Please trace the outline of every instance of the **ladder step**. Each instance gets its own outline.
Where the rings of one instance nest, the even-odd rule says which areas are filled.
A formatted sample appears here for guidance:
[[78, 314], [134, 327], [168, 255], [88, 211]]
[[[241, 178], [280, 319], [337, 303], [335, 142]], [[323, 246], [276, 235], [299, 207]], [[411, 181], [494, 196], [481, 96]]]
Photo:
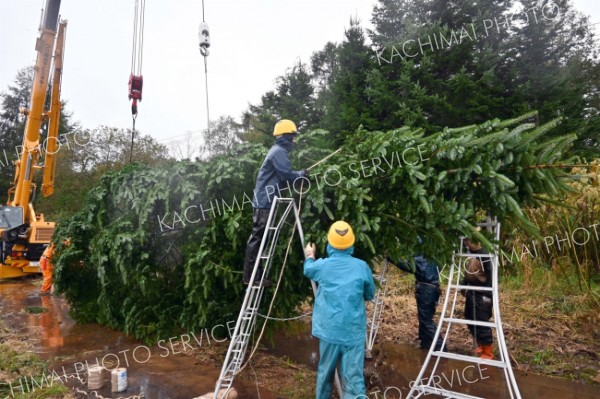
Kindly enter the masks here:
[[455, 360], [466, 361], [464, 362], [475, 363], [493, 366], [499, 368], [507, 368], [507, 364], [505, 362], [496, 360], [484, 359], [472, 356], [463, 355], [446, 352], [436, 351], [432, 352], [433, 356]]
[[445, 398], [460, 399], [485, 399], [485, 398], [474, 396], [456, 392], [449, 391], [435, 387], [427, 386], [419, 385], [421, 386], [415, 386], [412, 388], [427, 395], [430, 394], [434, 394]]
[[443, 321], [461, 324], [480, 326], [488, 327], [493, 328], [497, 328], [496, 324], [492, 322], [486, 322], [474, 320], [465, 319], [449, 318], [443, 318]]
[[453, 254], [454, 256], [467, 257], [489, 258], [497, 257], [496, 256], [496, 254], [479, 254], [469, 253], [465, 253], [459, 252], [461, 253], [455, 253]]
[[464, 289], [470, 291], [484, 291], [493, 292], [493, 287], [475, 286], [455, 284], [450, 284], [449, 283], [448, 288], [453, 289]]
[[493, 227], [498, 226], [499, 223], [497, 222], [481, 222], [476, 224], [477, 226], [486, 227]]

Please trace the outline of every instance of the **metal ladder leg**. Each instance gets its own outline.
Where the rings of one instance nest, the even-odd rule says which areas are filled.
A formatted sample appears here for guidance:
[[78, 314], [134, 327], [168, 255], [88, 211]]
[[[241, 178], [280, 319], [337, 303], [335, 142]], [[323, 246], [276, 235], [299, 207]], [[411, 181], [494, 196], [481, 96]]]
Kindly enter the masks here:
[[[280, 225], [288, 215], [291, 209], [291, 200], [286, 201], [275, 197], [268, 218], [251, 277], [242, 305], [220, 375], [215, 388], [215, 398], [221, 389], [226, 389], [228, 393], [236, 374], [240, 370], [251, 335], [256, 323], [256, 317], [261, 301], [264, 288], [262, 284], [254, 285], [259, 265], [263, 262], [263, 273], [261, 277], [261, 282], [268, 273], [271, 259], [278, 238]], [[277, 216], [280, 204], [288, 202], [279, 221], [277, 224]]]
[[387, 291], [387, 272], [388, 262], [385, 258], [382, 263], [379, 275], [375, 277], [379, 282], [379, 286], [376, 291], [373, 301], [373, 308], [371, 316], [367, 321], [367, 325], [369, 326], [367, 334], [365, 357], [369, 359], [373, 356], [371, 353], [380, 327], [384, 306], [384, 302]]
[[[258, 311], [264, 290], [262, 280], [268, 275], [281, 228], [293, 209], [297, 228], [303, 246], [304, 238], [297, 207], [293, 198], [283, 198], [275, 197], [272, 204], [264, 233], [250, 280], [225, 359], [215, 387], [214, 398], [216, 399], [220, 390], [226, 389], [225, 393], [218, 399], [227, 398], [228, 393], [232, 386], [234, 378], [241, 368], [251, 335], [254, 330]], [[258, 268], [263, 261], [263, 272], [260, 284], [254, 285]], [[336, 385], [340, 397], [342, 397], [341, 385], [336, 371]], [[280, 204], [286, 206], [277, 218]], [[316, 297], [316, 284], [311, 281], [314, 293]]]
[[[444, 389], [436, 385], [431, 385], [441, 359], [451, 359], [478, 364], [483, 364], [499, 368], [503, 370], [506, 385], [511, 399], [521, 399], [520, 391], [516, 382], [510, 361], [502, 326], [499, 301], [498, 268], [499, 264], [498, 251], [499, 253], [498, 243], [500, 239], [500, 223], [495, 219], [488, 217], [487, 221], [478, 225], [486, 228], [495, 235], [496, 242], [493, 254], [477, 254], [465, 253], [461, 243], [459, 252], [454, 254], [452, 267], [450, 271], [447, 289], [441, 315], [433, 342], [437, 342], [438, 338], [442, 333], [443, 327], [446, 326], [443, 341], [443, 347], [446, 347], [446, 342], [452, 326], [456, 324], [463, 324], [495, 328], [498, 345], [500, 360], [483, 359], [476, 357], [434, 350], [435, 344], [431, 346], [416, 380], [406, 399], [417, 398], [431, 394], [439, 395], [445, 398], [468, 399], [485, 399], [462, 393]], [[494, 322], [486, 322], [454, 318], [458, 294], [461, 289], [466, 289], [472, 291], [491, 291], [494, 316]], [[474, 256], [490, 259], [492, 266], [492, 287], [464, 286], [460, 284], [462, 261]], [[421, 383], [433, 358], [436, 358], [426, 383]], [[451, 296], [452, 296], [452, 303], [449, 316], [447, 314]]]

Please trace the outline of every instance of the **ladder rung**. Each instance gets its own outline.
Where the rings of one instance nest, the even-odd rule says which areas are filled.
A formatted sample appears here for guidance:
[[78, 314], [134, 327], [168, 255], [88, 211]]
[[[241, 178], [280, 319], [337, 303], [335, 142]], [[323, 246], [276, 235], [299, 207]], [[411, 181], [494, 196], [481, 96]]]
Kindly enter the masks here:
[[491, 258], [496, 257], [496, 254], [484, 254], [466, 253], [456, 253], [452, 254], [455, 256], [470, 257]]
[[464, 285], [450, 284], [449, 283], [448, 288], [457, 289], [464, 289], [468, 291], [487, 291], [492, 292], [494, 288], [490, 287], [478, 286]]
[[463, 324], [471, 325], [488, 327], [493, 328], [497, 328], [496, 324], [492, 322], [486, 322], [474, 320], [465, 319], [449, 318], [443, 318], [443, 321], [448, 322]]
[[498, 225], [500, 223], [496, 222], [481, 222], [476, 224], [477, 226], [488, 227], [493, 227]]
[[450, 359], [463, 361], [473, 363], [488, 365], [500, 368], [506, 368], [507, 364], [504, 362], [496, 360], [484, 359], [472, 356], [463, 355], [446, 352], [435, 351], [431, 353], [434, 356]]
[[434, 387], [426, 386], [420, 385], [422, 386], [416, 386], [412, 387], [419, 392], [422, 392], [426, 394], [434, 394], [445, 398], [458, 399], [486, 399], [479, 397], [456, 392], [449, 391], [442, 389]]

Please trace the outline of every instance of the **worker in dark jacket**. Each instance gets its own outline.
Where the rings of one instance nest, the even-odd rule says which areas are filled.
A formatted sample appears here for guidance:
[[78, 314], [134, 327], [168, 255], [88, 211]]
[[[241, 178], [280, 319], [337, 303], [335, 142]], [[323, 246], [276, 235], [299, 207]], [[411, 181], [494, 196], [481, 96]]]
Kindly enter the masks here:
[[340, 365], [340, 375], [343, 388], [343, 399], [350, 399], [365, 397], [364, 366], [364, 358], [366, 335], [366, 311], [365, 302], [374, 299], [375, 287], [372, 273], [367, 263], [352, 256], [355, 239], [351, 226], [347, 222], [337, 221], [331, 227], [328, 234], [327, 258], [315, 260], [315, 245], [308, 244], [305, 249], [304, 275], [319, 284], [314, 307], [312, 325], [312, 335], [319, 338], [319, 351], [320, 355], [317, 378], [316, 399], [329, 399], [332, 391], [332, 381], [338, 361]]
[[[469, 252], [476, 255], [469, 259], [465, 266], [464, 276], [462, 285], [482, 287], [492, 287], [492, 262], [488, 252], [480, 244], [465, 237], [464, 242]], [[465, 313], [465, 319], [477, 321], [487, 322], [491, 319], [493, 312], [491, 291], [471, 290], [467, 289], [460, 292], [466, 297], [464, 313]], [[484, 326], [468, 325], [469, 331], [475, 339], [478, 345], [476, 355], [484, 359], [493, 359], [493, 335], [490, 327]]]
[[[299, 178], [308, 177], [308, 171], [292, 171], [289, 154], [294, 145], [298, 132], [295, 124], [290, 120], [281, 120], [275, 125], [273, 134], [277, 139], [265, 158], [258, 173], [254, 192], [253, 207], [253, 226], [251, 235], [247, 243], [244, 264], [244, 274], [243, 278], [244, 284], [249, 284], [267, 222], [274, 196], [282, 197], [286, 195], [291, 197], [291, 188], [294, 181]], [[261, 265], [255, 278], [255, 284], [259, 284], [262, 278], [262, 268]], [[262, 282], [262, 286], [268, 286], [272, 283], [266, 277]]]
[[[440, 295], [439, 278], [439, 271], [436, 264], [428, 260], [423, 255], [414, 256], [414, 266], [408, 264], [401, 259], [395, 262], [389, 258], [387, 260], [394, 264], [401, 270], [415, 275], [416, 280], [415, 293], [418, 314], [420, 349], [428, 349], [431, 347], [437, 327], [433, 319]], [[441, 350], [443, 341], [439, 336], [434, 350]]]

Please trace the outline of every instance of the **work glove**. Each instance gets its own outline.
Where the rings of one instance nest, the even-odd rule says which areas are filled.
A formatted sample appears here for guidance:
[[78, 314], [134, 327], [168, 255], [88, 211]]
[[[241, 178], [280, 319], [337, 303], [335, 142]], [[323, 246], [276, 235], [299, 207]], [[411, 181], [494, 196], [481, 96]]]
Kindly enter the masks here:
[[315, 259], [316, 247], [314, 243], [308, 243], [305, 248], [304, 251], [306, 259], [307, 258], [312, 258], [313, 260]]

